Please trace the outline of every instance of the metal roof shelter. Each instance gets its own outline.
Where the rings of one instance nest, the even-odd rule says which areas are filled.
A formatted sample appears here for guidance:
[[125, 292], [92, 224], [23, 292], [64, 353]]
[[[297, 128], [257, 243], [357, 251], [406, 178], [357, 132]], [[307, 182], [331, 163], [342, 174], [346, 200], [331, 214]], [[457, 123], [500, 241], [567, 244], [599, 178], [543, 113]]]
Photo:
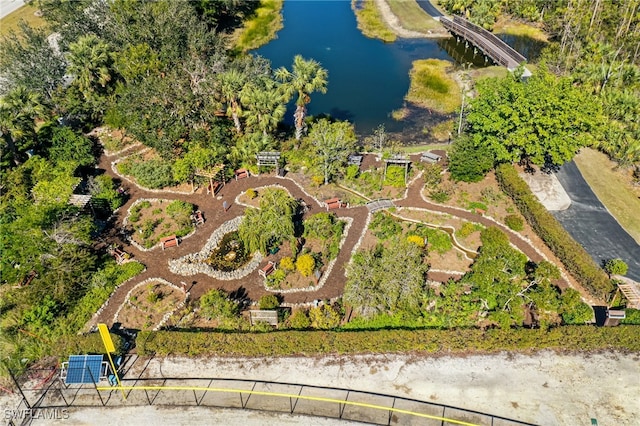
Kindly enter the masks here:
[[103, 355], [71, 355], [68, 362], [62, 363], [61, 377], [66, 384], [97, 384], [101, 379], [106, 378], [108, 369], [108, 363], [103, 360]]

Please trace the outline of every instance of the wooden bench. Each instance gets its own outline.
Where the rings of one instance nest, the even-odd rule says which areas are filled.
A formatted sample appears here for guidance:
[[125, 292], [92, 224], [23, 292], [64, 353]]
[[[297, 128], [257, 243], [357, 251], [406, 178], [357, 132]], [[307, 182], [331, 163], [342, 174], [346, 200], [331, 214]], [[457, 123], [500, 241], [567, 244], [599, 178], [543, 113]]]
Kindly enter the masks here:
[[265, 278], [271, 274], [276, 270], [276, 265], [273, 261], [269, 261], [266, 265], [259, 270], [259, 275]]
[[130, 254], [121, 249], [117, 247], [115, 247], [111, 249], [111, 253], [114, 257], [118, 265], [123, 263], [131, 257]]
[[421, 161], [430, 163], [434, 164], [439, 162], [442, 158], [441, 156], [433, 153], [428, 152], [424, 152], [421, 156]]
[[247, 178], [249, 177], [249, 171], [245, 169], [239, 169], [235, 171], [235, 177], [236, 181], [240, 179]]
[[325, 200], [325, 203], [328, 211], [330, 210], [348, 207], [348, 203], [344, 203], [338, 198], [333, 198], [331, 199]]
[[176, 235], [172, 235], [170, 236], [164, 237], [160, 239], [161, 245], [162, 243], [162, 247], [163, 251], [166, 248], [177, 246], [180, 244]]
[[215, 195], [219, 192], [222, 187], [223, 186], [221, 182], [217, 181], [214, 181], [212, 186], [210, 183], [207, 187], [207, 194], [213, 193], [213, 195]]
[[31, 270], [23, 279], [17, 287], [25, 287], [29, 285], [38, 275], [38, 274], [35, 270]]

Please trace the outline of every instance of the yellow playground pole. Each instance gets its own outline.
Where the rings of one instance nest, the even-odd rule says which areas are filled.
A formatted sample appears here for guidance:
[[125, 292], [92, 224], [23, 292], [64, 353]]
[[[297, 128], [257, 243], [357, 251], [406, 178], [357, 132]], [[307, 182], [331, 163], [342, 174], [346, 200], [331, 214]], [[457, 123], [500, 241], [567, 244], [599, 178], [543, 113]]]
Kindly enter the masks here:
[[119, 387], [122, 393], [123, 399], [126, 400], [126, 396], [121, 384], [120, 379], [114, 364], [111, 356], [111, 352], [115, 352], [115, 347], [109, 333], [108, 327], [104, 324], [98, 324], [98, 329], [100, 333], [101, 338], [107, 353], [112, 370], [116, 378]]

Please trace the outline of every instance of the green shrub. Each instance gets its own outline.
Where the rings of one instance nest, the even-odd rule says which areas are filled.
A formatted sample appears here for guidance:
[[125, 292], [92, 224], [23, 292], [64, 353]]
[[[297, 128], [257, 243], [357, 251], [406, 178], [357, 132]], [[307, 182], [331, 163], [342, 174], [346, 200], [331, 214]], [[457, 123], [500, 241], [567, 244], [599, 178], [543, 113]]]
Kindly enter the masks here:
[[131, 165], [130, 173], [137, 181], [141, 186], [153, 189], [158, 189], [171, 186], [175, 184], [173, 177], [172, 164], [161, 160], [152, 159], [145, 161], [137, 162]]
[[496, 177], [502, 189], [513, 199], [521, 213], [533, 229], [563, 263], [567, 269], [590, 294], [599, 299], [604, 299], [613, 289], [613, 285], [602, 269], [598, 267], [582, 246], [575, 241], [554, 217], [543, 207], [532, 193], [527, 185], [518, 175], [511, 164], [502, 164], [496, 168]]
[[123, 196], [118, 193], [116, 185], [111, 176], [104, 174], [92, 178], [92, 187], [91, 192], [95, 200], [105, 200], [113, 211], [114, 210], [120, 207], [124, 203]]
[[306, 329], [310, 328], [311, 322], [305, 310], [301, 309], [298, 309], [289, 317], [285, 323], [286, 327], [294, 329]]
[[360, 174], [360, 170], [358, 165], [353, 164], [348, 166], [345, 173], [345, 178], [348, 180], [355, 180], [358, 176]]
[[205, 315], [209, 318], [222, 319], [234, 317], [238, 315], [240, 308], [237, 302], [229, 299], [228, 295], [222, 290], [213, 289], [203, 295], [200, 300], [200, 307], [204, 315]]
[[276, 289], [280, 288], [281, 283], [286, 279], [287, 274], [284, 270], [280, 269], [275, 271], [267, 277], [266, 284], [267, 287]]
[[445, 203], [450, 200], [451, 196], [451, 192], [445, 189], [439, 189], [437, 190], [431, 191], [429, 194], [429, 198], [438, 203]]
[[171, 218], [175, 220], [185, 218], [183, 217], [188, 217], [193, 213], [194, 209], [194, 205], [180, 200], [175, 200], [170, 203], [166, 208], [166, 213], [169, 214]]
[[[98, 332], [82, 335], [71, 335], [63, 337], [56, 342], [52, 347], [51, 353], [55, 355], [61, 360], [67, 360], [69, 355], [82, 354], [106, 354], [105, 348], [99, 333]], [[116, 354], [121, 354], [123, 351], [123, 346], [124, 340], [118, 335], [110, 333], [111, 338], [114, 344]]]
[[625, 312], [625, 319], [621, 320], [622, 325], [623, 324], [634, 325], [640, 325], [640, 310], [634, 309], [626, 309]]
[[443, 254], [451, 250], [453, 246], [450, 236], [444, 231], [439, 230], [431, 228], [424, 226], [418, 226], [415, 231], [420, 235], [427, 238], [428, 245], [428, 249], [430, 252], [434, 251], [440, 254]]
[[640, 330], [639, 326], [624, 325], [617, 327], [565, 326], [552, 328], [548, 330], [538, 329], [454, 329], [450, 330], [434, 329], [407, 330], [403, 329], [384, 329], [368, 331], [359, 330], [355, 331], [282, 331], [267, 333], [251, 333], [152, 331], [139, 332], [136, 339], [136, 349], [139, 355], [234, 356], [281, 356], [339, 354], [399, 353], [405, 352], [442, 355], [480, 353], [519, 352], [529, 354], [533, 351], [555, 350], [560, 352], [614, 350], [640, 351], [640, 341], [637, 337]]
[[610, 275], [626, 275], [628, 270], [628, 266], [626, 262], [619, 258], [613, 258], [615, 259], [610, 259], [604, 262], [603, 269]]
[[524, 228], [524, 223], [521, 217], [517, 215], [511, 214], [506, 216], [504, 220], [506, 225], [511, 229], [518, 232], [523, 230]]
[[483, 226], [479, 224], [471, 222], [464, 222], [464, 223], [461, 227], [456, 233], [456, 235], [460, 238], [466, 238], [476, 231], [479, 231], [483, 229]]
[[266, 295], [264, 295], [260, 298], [258, 303], [259, 307], [259, 309], [264, 310], [271, 310], [275, 309], [279, 307], [280, 303], [276, 295], [270, 294]]
[[402, 227], [398, 221], [388, 214], [384, 212], [377, 212], [373, 214], [373, 218], [370, 223], [369, 228], [376, 237], [383, 240], [399, 235], [402, 231]]
[[488, 206], [487, 208], [486, 204], [479, 202], [470, 202], [468, 205], [467, 209], [475, 212], [477, 209], [482, 210], [486, 212], [488, 210]]
[[384, 184], [389, 186], [396, 187], [400, 188], [405, 186], [405, 167], [395, 165], [391, 165], [387, 167], [385, 180]]
[[254, 189], [247, 189], [245, 192], [246, 196], [250, 199], [255, 199], [258, 195], [257, 191]]

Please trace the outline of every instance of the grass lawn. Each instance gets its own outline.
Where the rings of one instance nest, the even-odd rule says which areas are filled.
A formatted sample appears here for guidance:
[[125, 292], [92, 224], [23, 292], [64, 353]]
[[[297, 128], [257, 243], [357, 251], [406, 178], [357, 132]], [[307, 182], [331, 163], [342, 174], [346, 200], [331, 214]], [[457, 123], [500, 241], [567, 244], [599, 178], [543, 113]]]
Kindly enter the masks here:
[[415, 0], [388, 0], [387, 2], [394, 15], [398, 18], [402, 27], [414, 31], [427, 33], [425, 32], [442, 28], [440, 24], [430, 16], [419, 6]]
[[0, 20], [0, 36], [5, 36], [11, 31], [18, 31], [19, 29], [18, 24], [20, 20], [24, 20], [33, 27], [38, 28], [46, 26], [46, 21], [42, 18], [34, 15], [38, 9], [30, 5], [25, 5], [6, 16]]
[[283, 0], [261, 0], [260, 7], [256, 9], [255, 13], [235, 35], [236, 40], [235, 45], [236, 49], [244, 52], [261, 47], [275, 38], [278, 31], [283, 28], [283, 21], [282, 14]]
[[450, 149], [452, 145], [446, 144], [427, 144], [423, 145], [415, 145], [403, 147], [400, 148], [401, 151], [408, 154], [420, 153], [425, 151], [434, 150], [442, 150], [446, 151]]
[[356, 16], [357, 22], [357, 26], [366, 37], [383, 40], [385, 42], [394, 42], [397, 37], [386, 25], [383, 18], [375, 4], [374, 0], [364, 0], [357, 2], [356, 0], [352, 0], [352, 8]]
[[544, 42], [548, 42], [548, 35], [538, 27], [504, 19], [501, 19], [494, 25], [493, 30], [494, 33], [500, 33], [531, 38], [531, 39]]
[[622, 170], [615, 170], [616, 163], [612, 161], [604, 154], [592, 149], [583, 149], [574, 159], [581, 173], [599, 199], [627, 232], [640, 244], [640, 205], [639, 190], [634, 190], [631, 185], [629, 175]]
[[505, 67], [499, 66], [490, 66], [486, 67], [469, 70], [469, 73], [473, 80], [477, 82], [488, 78], [505, 78], [509, 71]]
[[453, 66], [449, 61], [435, 59], [415, 60], [410, 73], [410, 86], [409, 91], [405, 99], [410, 102], [435, 111], [446, 114], [452, 113], [461, 105], [461, 93], [460, 88], [454, 79], [447, 74], [447, 69]]

